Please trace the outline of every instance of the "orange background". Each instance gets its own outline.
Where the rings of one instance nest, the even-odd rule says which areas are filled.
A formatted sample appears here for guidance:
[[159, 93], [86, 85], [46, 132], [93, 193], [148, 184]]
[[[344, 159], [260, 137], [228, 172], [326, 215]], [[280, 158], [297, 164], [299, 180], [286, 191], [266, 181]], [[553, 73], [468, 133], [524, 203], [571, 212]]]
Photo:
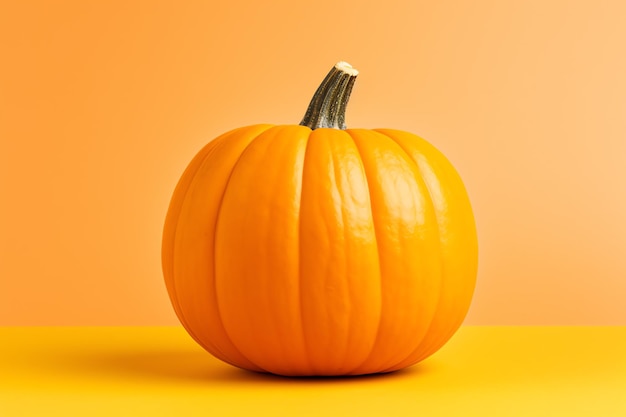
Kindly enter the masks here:
[[619, 1], [412, 1], [359, 2], [355, 0], [281, 1], [44, 1], [2, 1], [0, 11], [0, 325], [176, 325], [160, 272], [160, 243], [163, 220], [173, 188], [189, 160], [210, 139], [227, 130], [252, 123], [298, 123], [315, 88], [335, 61], [346, 60], [360, 70], [346, 120], [351, 127], [390, 127], [415, 132], [432, 142], [449, 157], [464, 179], [474, 205], [481, 247], [479, 281], [467, 324], [519, 324], [626, 325], [626, 57], [626, 3]]

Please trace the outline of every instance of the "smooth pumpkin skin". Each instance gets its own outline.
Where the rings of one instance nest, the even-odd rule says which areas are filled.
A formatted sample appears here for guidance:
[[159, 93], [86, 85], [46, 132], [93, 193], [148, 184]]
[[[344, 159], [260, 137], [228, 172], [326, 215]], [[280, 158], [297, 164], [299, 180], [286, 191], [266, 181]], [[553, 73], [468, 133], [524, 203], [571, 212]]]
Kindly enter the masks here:
[[465, 188], [454, 168], [440, 152], [419, 136], [396, 130], [336, 129], [299, 126], [256, 125], [237, 129], [213, 140], [196, 155], [178, 183], [167, 214], [163, 238], [162, 263], [168, 292], [180, 321], [195, 340], [217, 358], [241, 368], [284, 375], [352, 375], [387, 372], [413, 365], [438, 350], [460, 326], [471, 303], [477, 271], [477, 242], [474, 218]]

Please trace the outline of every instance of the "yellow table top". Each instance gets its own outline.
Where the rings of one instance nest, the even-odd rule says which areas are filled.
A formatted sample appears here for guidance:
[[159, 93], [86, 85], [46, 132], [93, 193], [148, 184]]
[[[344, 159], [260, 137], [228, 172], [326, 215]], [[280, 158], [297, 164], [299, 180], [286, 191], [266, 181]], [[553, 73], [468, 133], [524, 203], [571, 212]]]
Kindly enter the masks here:
[[599, 416], [626, 416], [626, 327], [508, 327], [468, 326], [462, 328], [447, 345], [429, 359], [409, 369], [387, 375], [345, 378], [288, 378], [251, 373], [234, 368], [215, 359], [203, 350], [179, 327], [0, 327], [0, 416], [175, 416], [370, 416]]

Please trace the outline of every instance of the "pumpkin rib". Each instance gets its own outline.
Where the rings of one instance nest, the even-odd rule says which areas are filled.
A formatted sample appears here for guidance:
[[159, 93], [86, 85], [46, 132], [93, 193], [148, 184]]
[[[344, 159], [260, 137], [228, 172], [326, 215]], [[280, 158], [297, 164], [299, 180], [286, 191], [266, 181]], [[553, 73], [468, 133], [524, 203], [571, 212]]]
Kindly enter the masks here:
[[[370, 224], [373, 230], [374, 236], [374, 245], [376, 253], [376, 257], [379, 283], [378, 288], [379, 297], [380, 301], [378, 311], [378, 318], [376, 326], [376, 330], [370, 343], [371, 347], [369, 351], [362, 361], [366, 362], [371, 353], [376, 341], [379, 330], [382, 311], [382, 292], [380, 291], [382, 287], [380, 268], [380, 255], [375, 232], [375, 227], [372, 212], [370, 191], [367, 182], [367, 178], [361, 155], [352, 136], [344, 130], [337, 130], [339, 134], [348, 138], [349, 142], [357, 151], [359, 167], [362, 174], [362, 178], [365, 182], [367, 193], [367, 199]], [[341, 160], [345, 158], [344, 154], [338, 156], [336, 151], [331, 154], [330, 160], [333, 171], [332, 179], [336, 188], [337, 187], [338, 178], [343, 174], [342, 170], [346, 168], [339, 165]], [[346, 218], [348, 218], [347, 207], [345, 201], [347, 197], [340, 193], [341, 205], [341, 214], [343, 229], [343, 233], [345, 241], [350, 241], [355, 237], [350, 235], [346, 225]], [[355, 358], [350, 356], [350, 352], [355, 350], [346, 348], [344, 353], [343, 360], [343, 364], [348, 363]], [[350, 314], [349, 320], [352, 328], [356, 327], [353, 321], [363, 319], [363, 317], [354, 314]], [[356, 344], [351, 340], [350, 331], [346, 336], [346, 346]], [[368, 303], [370, 309], [373, 309], [373, 303]], [[348, 197], [351, 199], [355, 196], [351, 193]], [[347, 288], [352, 288], [351, 281]], [[356, 298], [352, 294], [351, 299]], [[340, 373], [346, 373], [345, 370]]]
[[372, 199], [372, 195], [370, 179], [363, 157], [363, 151], [359, 145], [358, 141], [355, 136], [355, 132], [350, 130], [345, 131], [350, 136], [359, 154], [361, 163], [365, 174], [364, 179], [369, 196], [369, 205], [372, 222], [372, 226], [374, 230], [375, 242], [379, 268], [378, 271], [380, 294], [380, 299], [379, 303], [380, 307], [380, 314], [378, 315], [377, 328], [376, 334], [370, 348], [370, 351], [363, 361], [345, 374], [356, 375], [370, 372], [360, 370], [361, 368], [366, 367], [376, 349], [379, 340], [380, 330], [382, 323], [384, 307], [383, 303], [384, 301], [383, 291], [382, 262], [379, 244], [380, 234], [379, 229], [376, 225], [376, 217], [374, 214], [374, 205]]
[[[437, 312], [436, 306], [430, 294], [438, 289], [441, 278], [441, 260], [438, 231], [430, 226], [436, 221], [433, 205], [428, 197], [426, 188], [414, 164], [391, 139], [377, 132], [363, 129], [348, 130], [359, 148], [367, 172], [368, 186], [372, 195], [372, 212], [379, 247], [383, 301], [381, 308], [381, 325], [371, 358], [356, 372], [378, 372], [402, 361], [412, 352], [413, 348], [427, 330], [427, 325]], [[404, 207], [398, 205], [398, 199], [414, 202]], [[422, 255], [418, 258], [412, 257], [415, 249]], [[400, 351], [392, 346], [396, 345], [404, 348]], [[384, 190], [396, 190], [389, 193]], [[387, 218], [393, 222], [387, 224]], [[393, 229], [387, 230], [390, 225]]]
[[310, 137], [306, 163], [304, 169], [301, 215], [302, 226], [301, 243], [304, 248], [301, 258], [306, 335], [311, 344], [310, 353], [317, 374], [324, 375], [344, 374], [365, 360], [375, 337], [380, 307], [376, 302], [380, 297], [380, 289], [375, 271], [379, 269], [377, 249], [372, 224], [370, 203], [361, 159], [353, 140], [345, 131], [324, 128], [314, 130]]
[[[434, 340], [424, 354], [418, 357], [416, 361], [420, 361], [434, 353], [446, 343], [460, 327], [469, 309], [471, 300], [475, 286], [477, 270], [477, 249], [471, 260], [469, 260], [471, 268], [464, 267], [463, 271], [470, 270], [473, 277], [471, 280], [465, 279], [461, 280], [462, 283], [472, 282], [470, 288], [465, 289], [466, 293], [462, 295], [466, 302], [453, 302], [455, 308], [453, 312], [456, 317], [448, 329], [447, 333], [438, 339], [440, 340]], [[423, 146], [433, 149], [435, 157], [440, 159], [440, 161], [447, 171], [447, 174], [457, 182], [458, 192], [461, 193], [466, 204], [463, 213], [470, 213], [467, 220], [470, 227], [467, 232], [473, 236], [471, 240], [476, 241], [476, 236], [475, 223], [466, 189], [460, 177], [452, 165], [447, 158], [426, 141], [422, 140]], [[429, 168], [437, 167], [437, 163], [429, 160]], [[449, 268], [450, 264], [446, 263]]]
[[[190, 233], [206, 233], [211, 227], [215, 229], [215, 218], [209, 217], [202, 210], [210, 209], [216, 217], [234, 163], [240, 156], [241, 152], [238, 148], [244, 149], [262, 132], [270, 129], [273, 125], [255, 125], [240, 129], [226, 140], [223, 147], [215, 152], [221, 152], [204, 160], [202, 165], [198, 167], [197, 172], [201, 177], [190, 186], [190, 190], [186, 193], [183, 205], [188, 204], [197, 212], [188, 212], [186, 218]], [[196, 315], [196, 321], [194, 325], [199, 332], [208, 332], [204, 336], [196, 335], [200, 339], [200, 343], [207, 351], [216, 350], [220, 358], [236, 366], [256, 370], [262, 370], [242, 354], [234, 343], [229, 339], [224, 327], [217, 308], [216, 297], [215, 290], [210, 288], [215, 284], [214, 268], [215, 258], [203, 261], [206, 276], [197, 276], [194, 271], [189, 271], [196, 284], [191, 283], [186, 292], [186, 297], [195, 297], [199, 290], [204, 289], [206, 306], [211, 306], [203, 314], [217, 315], [211, 318]], [[205, 196], [194, 202], [192, 192], [196, 193], [196, 199], [203, 195], [203, 191], [207, 186], [217, 190], [208, 201]], [[199, 259], [205, 259], [206, 255], [199, 254], [193, 245], [190, 252], [180, 252], [185, 256], [194, 255]], [[182, 251], [187, 251], [185, 240], [175, 244], [175, 249]], [[213, 178], [222, 178], [221, 189], [216, 189], [217, 184]], [[230, 154], [229, 159], [215, 160]], [[203, 216], [199, 225], [196, 216]], [[193, 312], [193, 303], [187, 304]], [[206, 230], [199, 229], [201, 223]]]
[[[294, 241], [298, 238], [297, 207], [301, 166], [310, 129], [300, 126], [275, 126], [258, 136], [243, 153], [233, 168], [218, 214], [215, 238], [216, 262], [216, 282], [218, 305], [224, 326], [230, 338], [246, 356], [258, 366], [269, 372], [285, 374], [297, 373], [298, 365], [305, 361], [304, 340], [299, 333], [303, 330], [299, 321], [298, 279], [297, 248]], [[260, 185], [250, 187], [253, 182]]]
[[[299, 335], [301, 339], [301, 355], [291, 373], [293, 375], [300, 375], [304, 373], [303, 368], [307, 368], [306, 373], [311, 374], [312, 363], [308, 347], [304, 326], [302, 300], [301, 249], [301, 219], [303, 187], [304, 166], [306, 162], [307, 150], [309, 145], [311, 132], [310, 128], [303, 126], [294, 126], [288, 125], [283, 133], [294, 136], [288, 139], [291, 143], [301, 136], [293, 130], [305, 132], [302, 136], [301, 140], [305, 142], [303, 149], [295, 154], [296, 161], [288, 161], [293, 166], [299, 166], [300, 172], [297, 176], [297, 180], [291, 184], [291, 188], [296, 188], [292, 191], [297, 195], [297, 219], [295, 222], [295, 229], [298, 235], [293, 239], [298, 248], [294, 253], [298, 255], [294, 261], [297, 265], [295, 269], [297, 275], [294, 280], [298, 288], [293, 291], [297, 294], [297, 306], [293, 309], [297, 311], [299, 326]], [[285, 350], [289, 351], [293, 348], [290, 343], [284, 344]], [[299, 157], [301, 161], [296, 163]], [[294, 169], [294, 175], [298, 171]]]
[[[217, 286], [217, 274], [216, 270], [217, 260], [217, 256], [216, 252], [217, 248], [216, 240], [218, 235], [217, 230], [222, 212], [223, 201], [230, 184], [233, 173], [246, 151], [259, 136], [273, 129], [279, 128], [282, 126], [270, 125], [267, 129], [257, 133], [250, 141], [246, 147], [242, 151], [232, 166], [219, 201], [218, 208], [215, 218], [214, 232], [213, 237], [214, 242], [213, 247], [213, 256], [214, 260], [213, 267], [213, 278], [214, 291], [216, 298], [214, 301], [218, 315], [220, 316], [219, 322], [221, 323], [225, 335], [229, 342], [241, 356], [251, 364], [253, 364], [253, 370], [259, 370], [265, 373], [270, 373], [270, 371], [265, 369], [242, 352], [232, 339], [222, 319], [222, 312], [219, 304]], [[250, 369], [250, 367], [246, 366], [244, 368]]]
[[429, 185], [424, 179], [422, 174], [422, 170], [413, 157], [402, 144], [393, 137], [385, 133], [384, 129], [374, 129], [374, 131], [393, 141], [402, 151], [415, 169], [418, 175], [415, 176], [415, 180], [421, 183], [426, 192], [423, 196], [426, 200], [426, 204], [431, 208], [435, 218], [437, 221], [434, 227], [436, 231], [438, 246], [437, 250], [440, 267], [441, 267], [437, 295], [437, 299], [434, 304], [434, 309], [420, 341], [417, 343], [416, 348], [403, 359], [395, 364], [386, 368], [381, 372], [388, 372], [406, 367], [408, 365], [401, 365], [412, 361], [412, 357], [420, 350], [423, 342], [431, 332], [433, 324], [437, 318], [445, 284], [445, 265], [443, 258], [441, 240], [442, 235], [441, 228], [439, 223], [441, 219], [438, 211], [435, 205], [431, 189]]
[[181, 324], [189, 331], [190, 335], [196, 342], [200, 343], [194, 334], [192, 329], [188, 327], [181, 310], [173, 274], [173, 249], [181, 208], [186, 194], [197, 173], [197, 166], [201, 165], [215, 147], [228, 133], [215, 139], [207, 144], [197, 153], [183, 173], [175, 188], [174, 196], [171, 200], [167, 211], [163, 234], [162, 245], [162, 268], [164, 272], [165, 283], [167, 288], [170, 300], [177, 316], [181, 320]]
[[[295, 228], [297, 235], [294, 239], [295, 243], [298, 247], [296, 253], [297, 257], [294, 261], [298, 266], [295, 268], [297, 275], [294, 280], [298, 287], [294, 291], [297, 295], [298, 302], [296, 307], [300, 330], [302, 355], [296, 360], [297, 364], [289, 373], [293, 375], [300, 375], [304, 373], [311, 374], [312, 364], [305, 332], [304, 326], [302, 300], [301, 247], [301, 218], [302, 204], [304, 167], [306, 162], [307, 150], [309, 146], [310, 140], [311, 129], [304, 126], [296, 126], [288, 125], [284, 126], [284, 130], [280, 135], [291, 135], [289, 142], [295, 141], [301, 135], [294, 133], [294, 128], [307, 133], [302, 135], [301, 140], [306, 142], [302, 150], [294, 155], [296, 159], [301, 155], [301, 161], [296, 164], [296, 161], [278, 161], [278, 163], [287, 163], [293, 166], [300, 166], [300, 173], [297, 180], [292, 183], [290, 188], [296, 188], [292, 191], [297, 195], [299, 191], [297, 210], [297, 218]], [[293, 348], [291, 339], [288, 343], [283, 343], [284, 350], [289, 352]], [[303, 372], [303, 368], [309, 368]]]
[[[332, 181], [331, 185], [335, 190], [337, 187], [337, 162], [333, 157], [333, 155], [330, 155], [329, 162], [332, 169], [332, 175], [329, 175], [329, 179]], [[343, 227], [343, 233], [345, 236], [346, 230], [346, 221], [345, 208], [342, 203], [342, 209], [340, 212], [341, 224]], [[345, 363], [348, 356], [349, 350], [345, 349], [342, 362]], [[349, 343], [349, 334], [346, 338], [345, 344], [348, 345]], [[350, 316], [347, 321], [351, 321], [354, 319]], [[339, 193], [340, 194], [339, 198], [343, 198], [343, 196]], [[349, 315], [352, 316], [352, 314]]]
[[232, 165], [228, 176], [225, 182], [224, 188], [219, 200], [217, 212], [215, 216], [213, 239], [213, 256], [214, 260], [213, 267], [213, 274], [214, 278], [213, 283], [216, 296], [215, 301], [216, 310], [219, 317], [219, 321], [223, 327], [225, 336], [228, 340], [243, 357], [252, 364], [263, 372], [270, 372], [270, 371], [260, 366], [253, 360], [243, 353], [241, 348], [238, 347], [223, 320], [224, 314], [220, 307], [218, 287], [218, 281], [217, 266], [218, 260], [217, 249], [218, 245], [217, 241], [218, 235], [218, 230], [223, 211], [224, 200], [232, 180], [233, 173], [243, 157], [252, 144], [261, 134], [277, 127], [278, 126], [272, 126], [271, 128], [254, 137], [245, 148], [241, 151], [239, 155]]
[[[422, 174], [426, 168], [430, 171], [428, 175], [423, 175], [424, 178], [428, 176], [436, 178], [440, 193], [449, 194], [445, 195], [447, 203], [444, 207], [449, 210], [449, 204], [462, 198], [465, 202], [464, 212], [471, 209], [465, 188], [460, 177], [452, 165], [443, 154], [431, 144], [416, 135], [390, 129], [380, 129], [376, 131], [388, 136], [398, 143], [401, 147], [416, 164]], [[475, 282], [475, 277], [469, 294], [465, 293], [462, 300], [453, 303], [454, 309], [450, 311], [439, 312], [433, 319], [427, 335], [441, 334], [429, 341], [426, 337], [409, 359], [398, 365], [397, 369], [408, 366], [421, 361], [435, 352], [448, 341], [460, 326], [468, 311]], [[438, 309], [445, 308], [444, 301], [450, 291], [445, 289], [453, 281], [448, 263], [442, 256], [445, 277], [442, 281], [443, 289], [438, 296]], [[445, 315], [452, 316], [451, 320], [441, 332], [432, 332], [432, 326]], [[436, 208], [437, 220], [437, 225], [441, 231], [441, 223], [449, 218], [449, 213]], [[475, 236], [475, 228], [472, 215], [467, 219], [469, 228], [467, 232]], [[455, 182], [456, 188], [448, 184], [447, 188], [441, 187], [440, 178], [446, 178]], [[408, 149], [402, 138], [411, 136], [413, 147]], [[445, 251], [443, 246], [448, 244], [448, 236], [440, 240], [443, 255]], [[432, 197], [433, 192], [431, 183], [426, 181], [427, 188]], [[426, 167], [422, 166], [416, 158], [416, 153], [419, 155]], [[472, 258], [467, 261], [476, 263]], [[450, 198], [450, 194], [456, 197], [455, 199]], [[460, 282], [468, 281], [464, 279]]]
[[[423, 349], [423, 343], [429, 335], [436, 318], [441, 302], [445, 280], [445, 266], [442, 255], [440, 256], [442, 269], [441, 271], [442, 275], [439, 285], [439, 290], [437, 294], [437, 300], [435, 303], [435, 311], [431, 318], [426, 330], [421, 340], [413, 351], [404, 359], [398, 363], [387, 368], [382, 372], [391, 372], [395, 370], [404, 368], [419, 361], [420, 360], [414, 360], [414, 356]], [[374, 129], [374, 131], [384, 135], [395, 142], [403, 151], [411, 162], [413, 163], [419, 173], [422, 174], [422, 169], [412, 155], [401, 142], [395, 139], [394, 137], [387, 134], [388, 130], [380, 129]], [[436, 229], [439, 236], [439, 242], [441, 242], [440, 220], [440, 215], [434, 204], [432, 192], [430, 186], [427, 182], [422, 180], [428, 193], [427, 196], [437, 219]]]
[[228, 141], [229, 138], [239, 133], [245, 128], [242, 127], [221, 135], [203, 147], [197, 154], [185, 170], [178, 183], [175, 189], [175, 198], [172, 198], [166, 217], [163, 240], [162, 257], [162, 264], [164, 272], [166, 285], [170, 294], [170, 300], [181, 323], [195, 341], [209, 351], [232, 365], [235, 365], [224, 356], [220, 349], [215, 346], [206, 347], [205, 343], [198, 337], [193, 327], [189, 323], [180, 305], [179, 295], [176, 286], [176, 278], [174, 272], [175, 242], [179, 232], [178, 225], [180, 218], [183, 205], [187, 195], [192, 186], [201, 166], [209, 159], [217, 147]]

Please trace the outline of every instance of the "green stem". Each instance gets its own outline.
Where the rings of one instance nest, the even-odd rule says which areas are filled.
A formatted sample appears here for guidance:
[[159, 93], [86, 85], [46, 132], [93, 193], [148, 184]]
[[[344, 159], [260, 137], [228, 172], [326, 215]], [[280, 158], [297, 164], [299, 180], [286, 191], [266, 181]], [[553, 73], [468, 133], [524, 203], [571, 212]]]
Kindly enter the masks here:
[[332, 128], [346, 130], [345, 119], [345, 112], [354, 83], [358, 74], [358, 71], [345, 62], [339, 62], [332, 68], [316, 91], [300, 124], [308, 127], [313, 130], [319, 128]]

